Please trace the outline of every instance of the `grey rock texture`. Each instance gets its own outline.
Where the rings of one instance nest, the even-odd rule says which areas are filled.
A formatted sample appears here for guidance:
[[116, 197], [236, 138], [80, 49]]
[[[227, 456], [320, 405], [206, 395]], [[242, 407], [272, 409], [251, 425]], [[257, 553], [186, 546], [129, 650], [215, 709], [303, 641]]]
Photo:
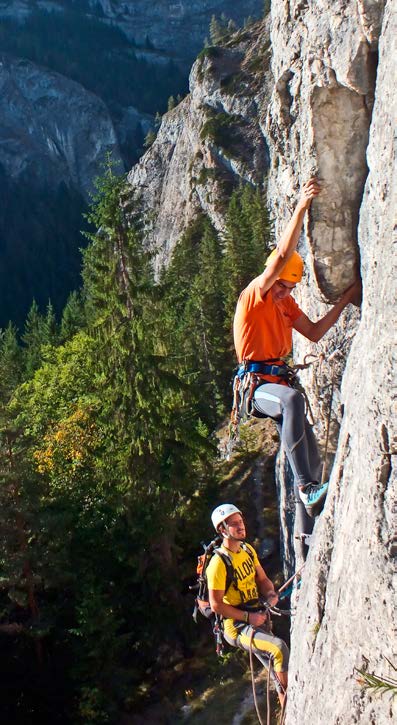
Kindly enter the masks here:
[[[395, 191], [393, 122], [395, 118], [395, 73], [391, 56], [397, 25], [391, 2], [300, 2], [272, 2], [272, 33], [275, 88], [269, 108], [268, 125], [271, 140], [271, 195], [281, 225], [299, 184], [314, 171], [324, 180], [324, 192], [314, 204], [301, 247], [307, 259], [307, 277], [299, 295], [303, 308], [316, 318], [353, 278], [358, 259], [363, 283], [361, 318], [351, 307], [317, 348], [326, 356], [322, 364], [302, 377], [318, 421], [318, 432], [324, 435], [330, 394], [329, 381], [334, 367], [335, 387], [333, 398], [333, 446], [336, 451], [325, 510], [316, 525], [292, 631], [292, 649], [287, 724], [344, 725], [355, 723], [380, 725], [397, 721], [396, 699], [363, 690], [357, 682], [355, 668], [365, 668], [380, 675], [396, 676], [385, 658], [397, 664], [396, 612], [397, 568], [397, 498], [395, 468], [395, 350], [394, 346], [396, 265], [392, 255]], [[295, 344], [295, 356], [300, 358], [315, 349], [302, 339]], [[335, 349], [334, 366], [328, 359]], [[338, 439], [338, 422], [343, 419]]]
[[[190, 77], [190, 94], [172, 111], [165, 114], [155, 142], [129, 174], [129, 182], [138, 194], [144, 211], [149, 212], [152, 220], [151, 235], [159, 250], [158, 265], [166, 264], [175, 243], [185, 228], [200, 210], [205, 211], [218, 229], [222, 229], [225, 209], [222, 203], [230, 194], [233, 187], [242, 179], [257, 184], [262, 183], [268, 167], [268, 149], [261, 127], [261, 120], [265, 115], [270, 76], [269, 67], [270, 53], [267, 26], [265, 20], [249, 30], [237, 34], [226, 47], [211, 49], [195, 62]], [[233, 127], [232, 138], [220, 128], [222, 119], [231, 121]]]
[[0, 148], [0, 162], [9, 178], [16, 179], [22, 177], [44, 186], [56, 188], [62, 181], [80, 191], [87, 197], [93, 186], [93, 180], [100, 172], [100, 166], [109, 150], [116, 160], [120, 159], [115, 131], [104, 102], [78, 84], [56, 73], [51, 72], [28, 61], [13, 58], [4, 54], [0, 57], [0, 137], [2, 141]]
[[[278, 219], [284, 219], [286, 201], [296, 189], [297, 180], [316, 174], [322, 179], [325, 193], [313, 207], [309, 227], [312, 268], [320, 290], [327, 300], [334, 300], [354, 277], [358, 261], [356, 232], [360, 205], [367, 171], [366, 156], [377, 56], [375, 40], [369, 45], [363, 27], [363, 3], [341, 1], [317, 3], [291, 1], [272, 4], [272, 64], [275, 86], [269, 110], [267, 126], [272, 142], [272, 177], [277, 185], [277, 194], [271, 191]], [[376, 3], [377, 11], [381, 15], [381, 3]], [[348, 160], [349, 173], [343, 173]]]

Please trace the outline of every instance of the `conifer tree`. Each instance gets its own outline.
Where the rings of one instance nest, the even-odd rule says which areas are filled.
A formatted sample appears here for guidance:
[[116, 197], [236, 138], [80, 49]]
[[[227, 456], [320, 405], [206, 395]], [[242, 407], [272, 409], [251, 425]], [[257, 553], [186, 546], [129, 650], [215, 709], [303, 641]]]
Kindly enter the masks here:
[[171, 95], [168, 99], [167, 108], [168, 112], [169, 111], [173, 110], [176, 106], [177, 104], [174, 96]]
[[60, 329], [60, 337], [62, 342], [71, 339], [71, 337], [84, 327], [85, 323], [84, 303], [80, 291], [72, 291], [69, 296], [66, 304], [63, 310]]
[[232, 19], [230, 19], [227, 24], [227, 30], [229, 34], [233, 34], [237, 30], [237, 26], [234, 20]]
[[0, 399], [4, 405], [7, 402], [13, 391], [22, 380], [23, 361], [22, 356], [22, 352], [18, 343], [17, 335], [17, 331], [14, 325], [10, 322], [5, 330], [0, 332]]
[[56, 345], [58, 341], [58, 327], [55, 314], [54, 309], [50, 300], [49, 300], [47, 305], [46, 314], [43, 320], [43, 344]]
[[228, 342], [224, 330], [224, 300], [222, 292], [222, 248], [217, 234], [208, 219], [205, 219], [198, 256], [199, 266], [198, 272], [191, 286], [190, 298], [186, 311], [187, 315], [186, 326], [195, 341], [197, 360], [201, 367], [200, 386], [201, 391], [209, 391], [204, 396], [213, 415], [209, 422], [214, 426], [220, 413], [224, 411], [225, 395], [229, 378], [230, 359], [227, 353]]
[[156, 139], [157, 135], [153, 130], [149, 130], [146, 135], [145, 137], [144, 144], [143, 144], [146, 149], [150, 148], [153, 144]]
[[234, 191], [230, 200], [226, 216], [224, 240], [225, 245], [224, 264], [224, 282], [226, 313], [226, 326], [230, 329], [235, 307], [239, 294], [250, 281], [261, 272], [272, 241], [272, 230], [267, 211], [263, 192], [248, 185], [245, 185]]
[[45, 323], [42, 315], [40, 314], [38, 306], [34, 299], [26, 319], [22, 340], [25, 346], [24, 354], [26, 374], [29, 378], [40, 365], [42, 360], [42, 345], [46, 343], [46, 338]]
[[187, 445], [191, 453], [195, 444], [203, 445], [191, 424], [187, 425], [184, 417], [186, 404], [183, 399], [180, 382], [172, 371], [167, 369], [168, 361], [162, 357], [157, 340], [162, 322], [153, 306], [155, 295], [151, 253], [143, 236], [139, 213], [130, 207], [128, 221], [125, 215], [125, 178], [116, 176], [109, 165], [106, 173], [99, 183], [97, 198], [89, 219], [100, 232], [88, 235], [92, 244], [85, 250], [83, 275], [89, 315], [89, 328], [100, 344], [97, 369], [103, 374], [106, 387], [103, 398], [102, 416], [109, 424], [109, 457], [117, 456], [120, 465], [119, 476], [121, 485], [133, 490], [144, 499], [150, 491], [157, 491], [163, 501], [163, 512], [173, 499], [165, 493], [174, 475], [173, 487], [186, 485], [180, 477], [187, 460]]
[[212, 45], [220, 45], [224, 39], [227, 34], [227, 20], [222, 13], [221, 19], [219, 21], [214, 14], [211, 18], [209, 29], [210, 40]]

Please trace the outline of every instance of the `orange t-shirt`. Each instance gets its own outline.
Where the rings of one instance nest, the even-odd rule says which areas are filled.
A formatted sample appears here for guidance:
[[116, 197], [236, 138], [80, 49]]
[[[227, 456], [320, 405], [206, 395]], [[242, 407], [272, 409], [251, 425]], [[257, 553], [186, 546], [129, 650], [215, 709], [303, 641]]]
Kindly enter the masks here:
[[293, 298], [289, 296], [274, 304], [270, 289], [262, 299], [259, 284], [259, 277], [257, 277], [241, 292], [237, 305], [234, 320], [234, 342], [238, 361], [249, 360], [261, 361], [271, 359], [278, 359], [289, 354], [292, 348], [292, 326], [296, 319], [301, 315], [302, 311]]

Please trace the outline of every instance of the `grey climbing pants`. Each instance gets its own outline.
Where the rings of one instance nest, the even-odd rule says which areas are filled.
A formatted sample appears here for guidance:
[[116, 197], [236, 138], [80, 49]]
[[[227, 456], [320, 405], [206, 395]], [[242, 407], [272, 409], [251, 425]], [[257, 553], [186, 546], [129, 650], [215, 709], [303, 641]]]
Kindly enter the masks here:
[[321, 462], [314, 434], [305, 414], [305, 400], [300, 392], [284, 385], [267, 383], [256, 388], [253, 398], [254, 410], [275, 420], [279, 431], [281, 440], [294, 476], [294, 489], [296, 504], [296, 529], [301, 533], [312, 533], [313, 521], [308, 516], [299, 496], [299, 486], [312, 482], [321, 480]]

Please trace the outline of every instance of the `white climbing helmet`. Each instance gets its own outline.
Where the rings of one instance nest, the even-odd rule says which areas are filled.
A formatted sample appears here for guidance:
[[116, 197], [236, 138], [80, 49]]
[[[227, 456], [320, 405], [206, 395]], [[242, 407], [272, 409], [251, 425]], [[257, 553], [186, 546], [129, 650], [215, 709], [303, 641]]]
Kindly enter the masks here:
[[214, 509], [211, 515], [211, 519], [214, 527], [217, 532], [220, 524], [231, 515], [235, 513], [238, 513], [242, 515], [242, 513], [235, 505], [231, 504], [223, 504]]

